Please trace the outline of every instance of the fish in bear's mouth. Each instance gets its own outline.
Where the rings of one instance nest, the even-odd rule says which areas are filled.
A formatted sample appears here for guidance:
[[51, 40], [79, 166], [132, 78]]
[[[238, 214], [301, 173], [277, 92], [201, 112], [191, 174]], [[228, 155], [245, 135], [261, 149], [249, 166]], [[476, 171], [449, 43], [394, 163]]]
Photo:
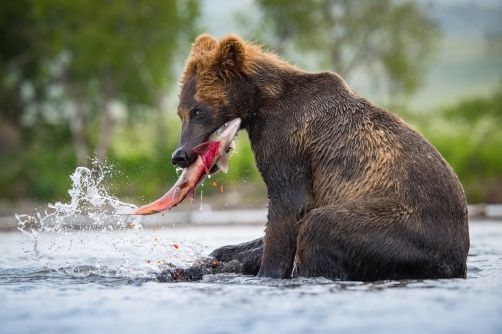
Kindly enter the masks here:
[[228, 170], [228, 164], [227, 153], [233, 150], [232, 143], [240, 127], [241, 120], [238, 118], [229, 122], [220, 128], [211, 135], [208, 140], [197, 146], [193, 150], [197, 155], [197, 160], [191, 165], [185, 169], [173, 187], [163, 196], [159, 199], [149, 204], [136, 208], [118, 208], [114, 214], [133, 215], [147, 215], [156, 213], [171, 209], [188, 197], [190, 203], [195, 195], [196, 188], [208, 174], [221, 170], [226, 173]]

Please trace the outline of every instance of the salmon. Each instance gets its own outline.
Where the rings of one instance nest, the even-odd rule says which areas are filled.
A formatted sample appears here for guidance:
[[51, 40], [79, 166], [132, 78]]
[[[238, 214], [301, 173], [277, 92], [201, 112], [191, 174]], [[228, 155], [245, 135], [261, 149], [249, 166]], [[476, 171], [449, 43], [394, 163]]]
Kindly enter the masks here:
[[195, 147], [193, 150], [198, 156], [196, 161], [192, 165], [185, 169], [175, 184], [164, 196], [153, 202], [137, 208], [118, 208], [115, 213], [121, 215], [149, 215], [169, 210], [177, 205], [187, 197], [191, 203], [195, 195], [196, 188], [204, 179], [209, 174], [209, 170], [216, 164], [220, 170], [226, 173], [228, 170], [227, 150], [234, 138], [240, 127], [241, 121], [238, 117], [218, 130], [211, 136], [209, 140]]

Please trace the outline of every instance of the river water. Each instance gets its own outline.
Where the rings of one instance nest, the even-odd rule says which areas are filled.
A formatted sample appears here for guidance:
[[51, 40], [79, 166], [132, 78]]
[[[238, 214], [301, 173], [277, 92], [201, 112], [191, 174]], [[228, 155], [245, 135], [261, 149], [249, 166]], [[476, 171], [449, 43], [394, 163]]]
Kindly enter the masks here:
[[[163, 251], [155, 254], [157, 246], [135, 252], [117, 251], [113, 246], [129, 240], [128, 248], [135, 248], [135, 234], [127, 229], [108, 234], [101, 231], [75, 231], [73, 248], [68, 252], [67, 237], [58, 240], [58, 233], [46, 233], [38, 239], [38, 258], [34, 258], [29, 238], [18, 231], [0, 233], [0, 333], [57, 333], [154, 332], [195, 333], [280, 332], [299, 333], [345, 331], [355, 333], [502, 333], [502, 222], [471, 223], [471, 249], [468, 261], [468, 278], [448, 280], [361, 282], [334, 282], [320, 278], [314, 279], [275, 280], [233, 275], [207, 275], [201, 282], [161, 283], [154, 281], [155, 262]], [[142, 227], [143, 242], [149, 238], [152, 244], [164, 240], [165, 248], [177, 243], [178, 250], [191, 249], [176, 259], [189, 264], [191, 256], [205, 255], [218, 246], [246, 241], [263, 235], [263, 226], [185, 227], [158, 228]], [[55, 240], [52, 250], [60, 246], [59, 251], [46, 251]], [[176, 258], [166, 254], [168, 262]], [[80, 238], [85, 241], [80, 244], [74, 242]]]
[[[123, 206], [134, 207], [108, 194], [104, 182], [110, 170], [96, 164], [92, 170], [80, 166], [71, 176], [70, 202], [50, 205], [33, 216], [17, 215], [18, 229], [0, 233], [0, 333], [153, 333], [157, 332], [190, 333], [278, 333], [321, 333], [337, 331], [358, 333], [502, 333], [502, 222], [473, 223], [470, 227], [471, 248], [468, 260], [468, 279], [366, 282], [335, 282], [320, 278], [280, 280], [226, 274], [208, 275], [198, 282], [159, 283], [154, 278], [160, 267], [170, 263], [178, 267], [188, 267], [217, 247], [251, 240], [263, 236], [263, 225], [237, 225], [206, 227], [190, 224], [175, 226], [166, 220], [161, 227], [138, 217], [112, 215], [114, 209]], [[13, 217], [11, 227], [16, 227], [16, 221]], [[199, 215], [212, 215], [201, 211]]]

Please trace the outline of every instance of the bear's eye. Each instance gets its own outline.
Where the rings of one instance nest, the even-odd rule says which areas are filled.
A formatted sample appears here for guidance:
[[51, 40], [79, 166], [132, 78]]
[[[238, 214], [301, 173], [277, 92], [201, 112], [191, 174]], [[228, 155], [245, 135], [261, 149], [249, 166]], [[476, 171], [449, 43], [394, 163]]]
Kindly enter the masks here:
[[199, 119], [204, 117], [204, 112], [200, 109], [197, 108], [192, 111], [192, 115], [197, 118], [199, 118]]

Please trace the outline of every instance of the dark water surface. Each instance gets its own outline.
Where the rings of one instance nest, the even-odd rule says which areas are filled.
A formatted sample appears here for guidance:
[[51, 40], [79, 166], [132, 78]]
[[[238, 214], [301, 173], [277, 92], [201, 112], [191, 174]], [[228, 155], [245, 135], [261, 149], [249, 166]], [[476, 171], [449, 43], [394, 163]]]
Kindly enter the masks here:
[[[0, 333], [103, 333], [108, 332], [171, 333], [236, 333], [255, 332], [296, 333], [345, 331], [361, 333], [502, 333], [502, 223], [472, 223], [471, 228], [471, 249], [468, 261], [468, 279], [409, 281], [361, 282], [334, 282], [322, 279], [275, 280], [233, 275], [208, 275], [202, 282], [188, 283], [157, 283], [151, 273], [163, 254], [155, 254], [153, 248], [147, 252], [127, 252], [117, 245], [129, 236], [125, 231], [107, 234], [106, 243], [102, 238], [103, 232], [82, 232], [78, 237], [88, 241], [77, 244], [56, 237], [39, 240], [38, 250], [51, 249], [52, 253], [44, 255], [37, 261], [32, 260], [33, 252], [20, 232], [0, 233]], [[253, 226], [203, 228], [173, 228], [155, 232], [155, 239], [179, 240], [180, 245], [193, 250], [192, 242], [200, 243], [203, 255], [221, 245], [251, 240], [262, 235], [263, 227]], [[104, 243], [111, 247], [96, 247], [95, 244]], [[61, 249], [60, 257], [54, 250]], [[124, 256], [132, 257], [124, 262]]]

